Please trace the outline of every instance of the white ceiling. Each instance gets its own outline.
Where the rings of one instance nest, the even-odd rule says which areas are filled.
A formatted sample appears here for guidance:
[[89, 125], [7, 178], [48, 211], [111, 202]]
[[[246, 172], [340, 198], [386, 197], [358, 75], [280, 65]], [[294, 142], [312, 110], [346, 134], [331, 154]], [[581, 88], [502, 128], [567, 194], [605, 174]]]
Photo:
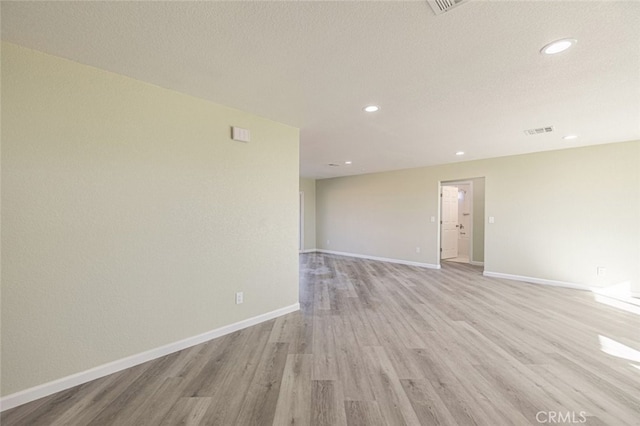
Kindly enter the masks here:
[[[437, 17], [425, 1], [405, 2], [90, 2], [1, 2], [2, 39], [22, 45], [260, 115], [301, 129], [301, 176], [321, 178], [431, 165], [571, 147], [640, 139], [640, 1], [498, 1], [473, 0]], [[542, 56], [538, 50], [548, 42], [565, 37], [577, 38], [578, 42], [571, 50], [554, 56]], [[554, 133], [527, 137], [522, 130], [553, 125]], [[380, 112], [368, 114], [361, 109], [370, 103], [381, 105]], [[568, 142], [561, 137], [574, 132], [579, 138]], [[454, 156], [459, 149], [467, 152], [463, 158]], [[329, 167], [327, 163], [340, 163], [341, 167]]]

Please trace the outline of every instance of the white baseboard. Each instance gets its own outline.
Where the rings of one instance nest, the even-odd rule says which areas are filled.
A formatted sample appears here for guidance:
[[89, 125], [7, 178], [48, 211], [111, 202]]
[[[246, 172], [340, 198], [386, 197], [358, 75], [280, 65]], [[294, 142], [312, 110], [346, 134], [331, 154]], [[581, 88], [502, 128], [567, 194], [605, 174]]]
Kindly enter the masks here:
[[539, 278], [516, 275], [494, 272], [488, 271], [484, 271], [482, 275], [489, 277], [499, 278], [525, 282], [544, 285], [552, 286], [575, 289], [580, 290], [591, 291], [591, 287], [579, 284], [561, 281], [544, 279]]
[[299, 252], [300, 254], [305, 253], [313, 253], [317, 251], [317, 249], [313, 248], [315, 249], [308, 249], [300, 250]]
[[365, 255], [343, 252], [321, 249], [317, 249], [316, 252], [323, 253], [365, 259], [386, 262], [420, 267], [432, 269], [440, 269], [440, 265], [430, 264], [404, 260], [398, 259], [387, 258]]
[[476, 266], [484, 266], [484, 262], [474, 261], [469, 261], [469, 264]]
[[297, 303], [292, 305], [221, 327], [199, 335], [194, 336], [99, 366], [9, 395], [0, 399], [0, 412], [73, 387], [161, 357], [208, 341], [269, 320], [299, 310], [301, 306]]

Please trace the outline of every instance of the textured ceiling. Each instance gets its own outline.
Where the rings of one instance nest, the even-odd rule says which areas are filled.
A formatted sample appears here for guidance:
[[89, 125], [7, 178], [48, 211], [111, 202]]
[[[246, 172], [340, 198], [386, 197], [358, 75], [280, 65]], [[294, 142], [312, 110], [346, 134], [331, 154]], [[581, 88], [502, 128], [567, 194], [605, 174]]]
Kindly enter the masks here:
[[[640, 1], [495, 1], [473, 0], [437, 17], [425, 1], [407, 2], [43, 2], [1, 2], [2, 39], [256, 114], [301, 128], [301, 176], [320, 178], [365, 173], [572, 147], [640, 139]], [[554, 56], [542, 56], [538, 50], [549, 42], [567, 36], [579, 40], [571, 50]], [[553, 125], [555, 132], [527, 137], [522, 130]], [[361, 108], [372, 103], [382, 106], [379, 112], [367, 115]], [[566, 142], [561, 136], [576, 133], [580, 138]], [[463, 158], [454, 156], [460, 150], [467, 152]]]

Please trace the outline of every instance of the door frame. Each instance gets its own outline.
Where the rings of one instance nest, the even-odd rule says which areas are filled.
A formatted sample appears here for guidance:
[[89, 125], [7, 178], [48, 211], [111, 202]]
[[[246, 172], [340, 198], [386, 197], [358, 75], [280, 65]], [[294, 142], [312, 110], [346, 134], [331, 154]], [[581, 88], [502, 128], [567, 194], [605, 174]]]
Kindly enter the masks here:
[[298, 243], [299, 247], [299, 253], [304, 253], [304, 228], [305, 224], [304, 219], [304, 191], [299, 191], [299, 239]]
[[442, 208], [442, 186], [454, 186], [462, 184], [466, 184], [470, 186], [471, 197], [470, 210], [471, 218], [469, 226], [470, 229], [469, 234], [469, 264], [478, 264], [473, 262], [473, 239], [474, 235], [473, 232], [474, 208], [473, 198], [474, 190], [474, 183], [472, 179], [477, 179], [475, 178], [463, 178], [465, 179], [443, 180], [439, 181], [438, 188], [438, 218], [437, 223], [438, 227], [437, 234], [437, 257], [438, 261], [437, 265], [440, 266], [442, 261], [441, 254]]

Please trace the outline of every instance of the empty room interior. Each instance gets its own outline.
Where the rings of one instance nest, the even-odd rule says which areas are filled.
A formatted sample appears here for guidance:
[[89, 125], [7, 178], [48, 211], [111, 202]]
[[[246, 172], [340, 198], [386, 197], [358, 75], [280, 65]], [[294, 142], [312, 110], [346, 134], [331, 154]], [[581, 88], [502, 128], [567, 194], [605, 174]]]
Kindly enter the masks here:
[[329, 1], [1, 2], [1, 272], [0, 424], [5, 425], [363, 425], [640, 425], [640, 1], [533, 1], [423, 0], [419, 1]]

